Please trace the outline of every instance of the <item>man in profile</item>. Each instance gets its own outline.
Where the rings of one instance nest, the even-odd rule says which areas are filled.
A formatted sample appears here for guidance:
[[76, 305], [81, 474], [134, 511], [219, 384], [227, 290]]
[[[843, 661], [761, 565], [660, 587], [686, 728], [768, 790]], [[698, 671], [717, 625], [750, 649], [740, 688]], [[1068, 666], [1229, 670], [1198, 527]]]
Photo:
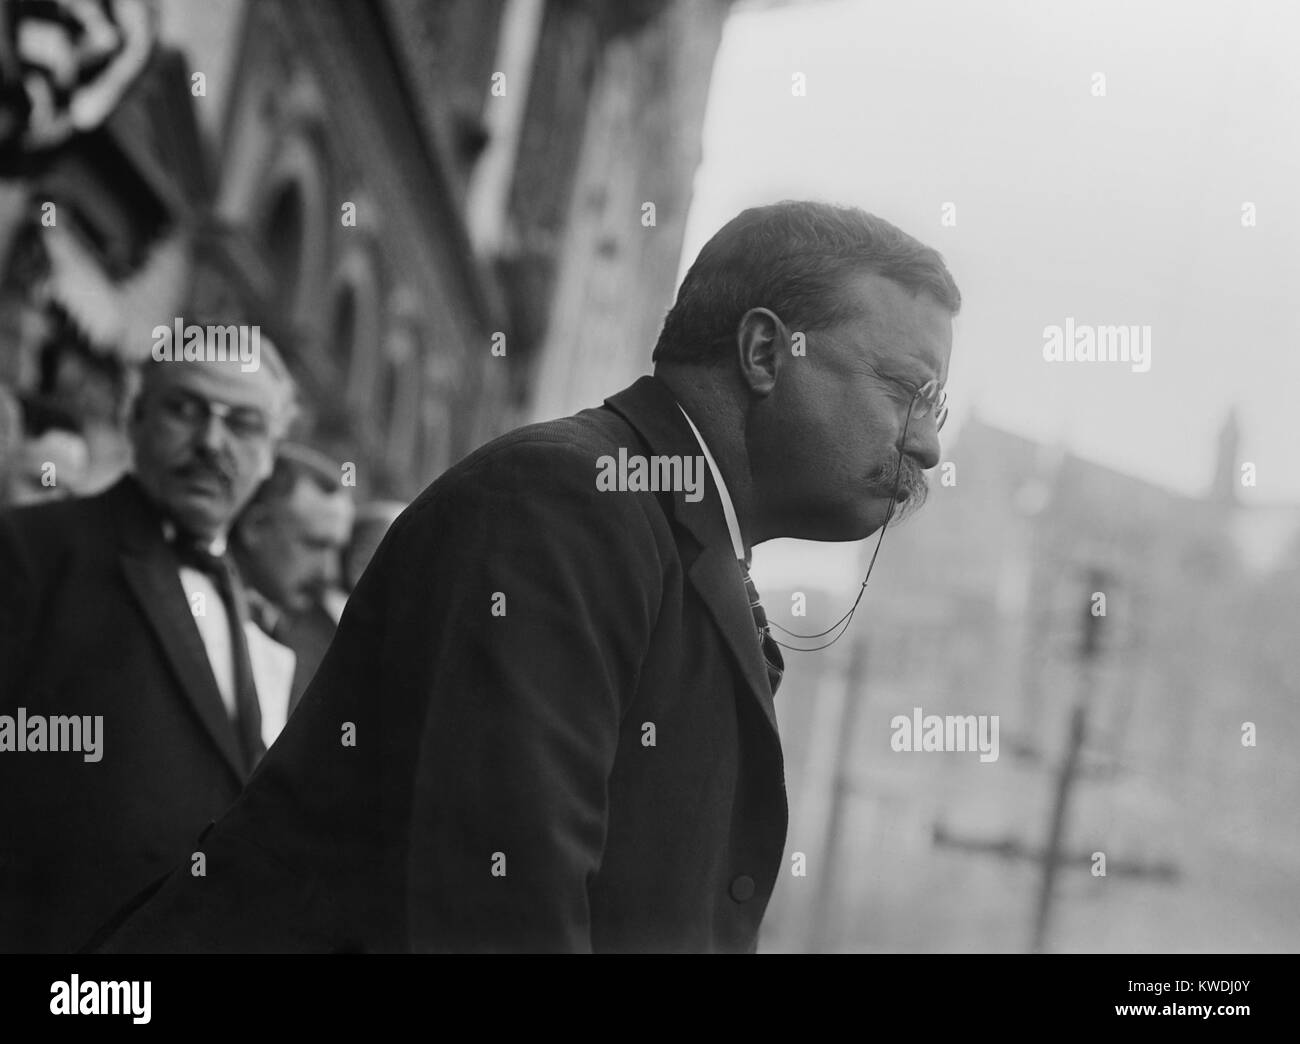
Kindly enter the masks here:
[[[230, 524], [271, 468], [276, 446], [293, 414], [292, 383], [271, 344], [263, 339], [260, 369], [245, 373], [238, 362], [146, 362], [130, 428], [135, 469], [99, 495], [0, 512], [0, 951], [65, 952], [78, 948], [112, 912], [190, 852], [197, 833], [232, 802], [276, 731], [261, 702], [288, 703], [287, 677], [282, 694], [270, 691], [259, 632], [248, 621], [242, 583], [224, 548]], [[52, 749], [56, 718], [65, 737], [75, 722], [79, 750]]]
[[[333, 644], [296, 714], [238, 802], [201, 842], [222, 873], [198, 879], [182, 866], [117, 927], [109, 951], [349, 950], [751, 952], [780, 868], [788, 818], [774, 698], [784, 667], [747, 569], [752, 545], [781, 536], [851, 542], [880, 529], [897, 500], [918, 505], [940, 450], [938, 432], [959, 292], [938, 253], [862, 210], [794, 202], [746, 210], [711, 238], [687, 274], [654, 351], [655, 373], [576, 416], [522, 428], [483, 447], [435, 481], [393, 525], [353, 594]], [[703, 484], [692, 492], [646, 485], [645, 473], [683, 476], [690, 460]], [[642, 476], [613, 488], [599, 481], [612, 457]]]

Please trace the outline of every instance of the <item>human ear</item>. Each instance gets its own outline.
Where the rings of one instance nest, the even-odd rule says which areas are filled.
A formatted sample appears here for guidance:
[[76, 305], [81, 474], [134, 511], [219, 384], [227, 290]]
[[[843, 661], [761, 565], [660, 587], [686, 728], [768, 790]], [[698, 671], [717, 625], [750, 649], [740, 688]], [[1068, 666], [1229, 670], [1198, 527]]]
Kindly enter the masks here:
[[789, 334], [781, 320], [767, 308], [754, 308], [745, 313], [738, 324], [736, 338], [737, 361], [742, 379], [752, 392], [764, 396], [770, 393], [775, 387]]

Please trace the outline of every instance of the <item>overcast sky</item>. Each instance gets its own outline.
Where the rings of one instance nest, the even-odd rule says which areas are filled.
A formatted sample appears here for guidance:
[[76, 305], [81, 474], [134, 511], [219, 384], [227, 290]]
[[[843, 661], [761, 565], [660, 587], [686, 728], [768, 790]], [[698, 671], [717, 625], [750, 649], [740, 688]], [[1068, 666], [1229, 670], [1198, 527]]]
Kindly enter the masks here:
[[[1294, 299], [1300, 284], [1300, 130], [1300, 3], [843, 1], [758, 9], [740, 5], [728, 21], [714, 72], [699, 175], [685, 245], [687, 263], [711, 233], [744, 206], [793, 196], [851, 203], [882, 215], [943, 252], [964, 295], [947, 389], [954, 410], [944, 436], [956, 435], [972, 409], [992, 423], [1043, 441], [1063, 440], [1079, 454], [1189, 493], [1203, 489], [1211, 474], [1217, 432], [1230, 405], [1240, 405], [1244, 458], [1258, 466], [1258, 489], [1242, 491], [1247, 502], [1300, 501], [1295, 410], [1300, 383], [1300, 324]], [[1044, 362], [1044, 328], [1069, 318], [1079, 324], [1151, 326], [1151, 370], [1138, 374], [1126, 363]], [[957, 227], [941, 227], [943, 203], [955, 203]], [[1242, 206], [1255, 204], [1257, 226], [1242, 227]], [[806, 76], [806, 97], [792, 93], [793, 74]], [[1105, 96], [1094, 96], [1095, 72], [1105, 75]]]

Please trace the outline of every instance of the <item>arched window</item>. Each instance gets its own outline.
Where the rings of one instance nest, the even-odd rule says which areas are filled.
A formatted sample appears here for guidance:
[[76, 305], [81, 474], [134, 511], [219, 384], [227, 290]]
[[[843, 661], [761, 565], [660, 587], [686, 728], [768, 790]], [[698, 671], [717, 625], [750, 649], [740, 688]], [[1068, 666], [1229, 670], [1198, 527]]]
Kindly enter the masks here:
[[324, 327], [330, 315], [330, 273], [335, 266], [331, 233], [338, 219], [331, 192], [331, 166], [324, 123], [304, 116], [278, 129], [276, 146], [257, 182], [266, 187], [256, 195], [260, 201], [252, 210], [249, 225], [261, 235], [282, 316], [298, 334], [304, 346], [328, 344], [328, 334]]
[[386, 399], [376, 399], [376, 385], [383, 368], [383, 323], [384, 275], [376, 254], [368, 244], [358, 244], [348, 250], [335, 272], [327, 316], [330, 325], [325, 332], [325, 342], [330, 353], [330, 364], [351, 412], [369, 417], [386, 408]]
[[268, 208], [263, 228], [263, 237], [276, 288], [277, 297], [286, 314], [291, 314], [301, 293], [304, 228], [304, 208], [302, 191], [296, 182], [288, 181], [278, 192]]
[[344, 283], [338, 289], [333, 299], [328, 330], [330, 359], [339, 374], [344, 375], [348, 373], [353, 354], [357, 349], [357, 307], [355, 290], [350, 284]]

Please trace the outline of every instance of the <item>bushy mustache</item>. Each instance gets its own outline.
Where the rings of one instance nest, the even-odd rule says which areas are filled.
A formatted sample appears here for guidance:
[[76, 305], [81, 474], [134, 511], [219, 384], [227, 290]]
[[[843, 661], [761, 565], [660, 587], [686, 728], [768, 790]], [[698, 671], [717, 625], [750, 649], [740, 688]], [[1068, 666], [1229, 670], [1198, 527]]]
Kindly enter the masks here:
[[180, 478], [186, 478], [207, 475], [217, 478], [228, 489], [232, 483], [232, 476], [229, 470], [218, 460], [209, 454], [199, 453], [191, 460], [175, 470], [174, 474]]
[[896, 456], [893, 460], [872, 470], [866, 479], [871, 491], [882, 497], [894, 496], [896, 480], [898, 490], [890, 521], [891, 526], [897, 524], [919, 511], [928, 497], [929, 486], [925, 473], [915, 461], [906, 456]]

